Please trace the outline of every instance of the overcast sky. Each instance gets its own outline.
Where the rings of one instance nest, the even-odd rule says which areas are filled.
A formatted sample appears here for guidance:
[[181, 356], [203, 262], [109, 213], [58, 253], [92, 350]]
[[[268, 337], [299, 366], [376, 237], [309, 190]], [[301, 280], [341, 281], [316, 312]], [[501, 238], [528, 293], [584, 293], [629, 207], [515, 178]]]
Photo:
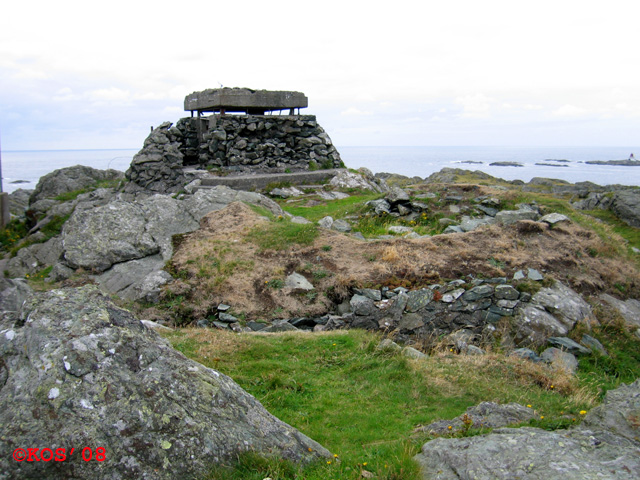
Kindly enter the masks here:
[[635, 0], [538, 0], [530, 3], [511, 0], [363, 1], [217, 1], [112, 0], [108, 2], [34, 0], [3, 2], [0, 8], [0, 135], [3, 150], [139, 148], [152, 126], [184, 117], [183, 98], [191, 92], [220, 86], [302, 91], [310, 98], [306, 113], [314, 114], [338, 146], [383, 145], [525, 145], [616, 146], [637, 145], [640, 128], [640, 4]]

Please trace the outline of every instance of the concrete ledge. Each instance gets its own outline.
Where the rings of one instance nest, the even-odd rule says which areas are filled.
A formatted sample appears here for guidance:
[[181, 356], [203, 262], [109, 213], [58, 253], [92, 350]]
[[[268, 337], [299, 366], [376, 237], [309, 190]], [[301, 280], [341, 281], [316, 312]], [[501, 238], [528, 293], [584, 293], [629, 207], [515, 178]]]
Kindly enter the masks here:
[[220, 185], [225, 185], [238, 190], [261, 190], [271, 183], [289, 182], [292, 185], [312, 184], [332, 178], [345, 169], [329, 169], [325, 170], [272, 174], [243, 175], [220, 177], [208, 177], [202, 178], [201, 188], [205, 188]]

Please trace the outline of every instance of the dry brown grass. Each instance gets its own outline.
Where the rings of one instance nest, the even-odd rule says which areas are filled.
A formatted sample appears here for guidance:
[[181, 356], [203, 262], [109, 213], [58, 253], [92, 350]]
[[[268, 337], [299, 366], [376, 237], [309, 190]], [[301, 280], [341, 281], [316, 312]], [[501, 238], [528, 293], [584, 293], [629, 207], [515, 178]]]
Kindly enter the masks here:
[[[593, 294], [605, 291], [615, 293], [614, 284], [625, 284], [629, 295], [640, 295], [640, 275], [633, 266], [617, 255], [609, 255], [611, 247], [592, 232], [572, 223], [549, 228], [528, 222], [514, 226], [491, 225], [466, 234], [440, 235], [425, 239], [397, 239], [367, 242], [334, 231], [322, 230], [313, 244], [308, 246], [295, 245], [287, 250], [262, 252], [244, 239], [247, 229], [265, 220], [244, 205], [234, 204], [222, 210], [209, 214], [202, 222], [204, 228], [184, 237], [176, 249], [173, 262], [176, 271], [186, 270], [188, 274], [184, 282], [192, 288], [186, 299], [198, 304], [197, 312], [206, 312], [209, 307], [222, 302], [233, 306], [235, 313], [243, 312], [247, 319], [315, 315], [320, 315], [332, 310], [332, 301], [344, 298], [351, 287], [403, 286], [413, 288], [472, 275], [478, 277], [512, 276], [516, 271], [527, 267], [534, 268], [567, 284], [582, 293]], [[197, 276], [206, 255], [222, 258], [223, 262], [243, 261], [246, 268], [237, 267], [220, 281], [212, 280], [207, 282]], [[319, 292], [315, 297], [268, 287], [268, 282], [275, 278], [281, 279], [294, 272], [303, 273]], [[311, 274], [308, 265], [326, 272], [326, 276], [319, 278]]]

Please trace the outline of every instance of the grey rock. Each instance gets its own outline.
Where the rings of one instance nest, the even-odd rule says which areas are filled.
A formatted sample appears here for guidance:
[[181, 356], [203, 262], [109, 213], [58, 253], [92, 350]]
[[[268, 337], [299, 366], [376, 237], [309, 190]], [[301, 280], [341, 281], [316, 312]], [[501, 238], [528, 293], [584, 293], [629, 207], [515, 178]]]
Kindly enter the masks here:
[[230, 314], [223, 312], [219, 312], [218, 317], [219, 321], [226, 323], [232, 323], [237, 322], [238, 319], [234, 316]]
[[[23, 307], [21, 318], [29, 321], [15, 325], [0, 336], [0, 354], [6, 367], [0, 398], [0, 421], [6, 441], [0, 442], [0, 469], [7, 478], [105, 478], [105, 471], [111, 479], [137, 478], [197, 478], [207, 475], [212, 464], [230, 461], [247, 450], [302, 461], [329, 456], [329, 452], [320, 445], [274, 417], [228, 377], [186, 358], [128, 312], [119, 308], [92, 286], [56, 290], [32, 296]], [[10, 454], [19, 444], [52, 449], [91, 446], [105, 448], [104, 462], [84, 462], [78, 452], [63, 462], [15, 462]]]
[[616, 309], [629, 325], [640, 327], [640, 301], [633, 299], [629, 299], [625, 301], [620, 300], [608, 294], [601, 294], [599, 298], [606, 303], [615, 309]]
[[377, 309], [374, 303], [371, 299], [361, 295], [354, 295], [350, 301], [351, 311], [357, 315], [362, 316], [368, 316], [374, 314], [377, 310]]
[[447, 303], [452, 303], [456, 300], [466, 292], [466, 290], [462, 288], [460, 288], [451, 291], [443, 295], [441, 301]]
[[385, 187], [378, 183], [371, 173], [364, 171], [360, 173], [353, 173], [342, 169], [337, 175], [333, 177], [329, 183], [332, 186], [336, 188], [349, 189], [359, 189], [370, 190], [381, 193], [381, 192], [385, 191]]
[[550, 225], [554, 225], [561, 222], [571, 222], [571, 220], [566, 216], [562, 214], [556, 213], [552, 213], [545, 215], [539, 220], [546, 223]]
[[278, 333], [294, 331], [299, 331], [299, 329], [292, 325], [286, 320], [278, 320], [280, 321], [275, 321], [269, 326], [259, 331], [262, 333]]
[[65, 250], [64, 257], [68, 264], [74, 268], [103, 271], [109, 268], [114, 264], [159, 253], [160, 247], [146, 230], [146, 223], [144, 213], [139, 204], [118, 201], [105, 206], [86, 211], [75, 212], [64, 225], [62, 236]]
[[475, 208], [485, 214], [491, 217], [495, 217], [497, 214], [499, 210], [495, 208], [484, 205], [477, 205]]
[[513, 279], [516, 280], [516, 281], [525, 279], [526, 277], [525, 272], [524, 274], [523, 270], [519, 270], [514, 273]]
[[270, 195], [282, 198], [287, 198], [301, 196], [305, 194], [300, 190], [295, 187], [288, 187], [286, 188], [275, 188], [269, 192]]
[[384, 338], [376, 348], [378, 350], [383, 350], [398, 351], [402, 350], [402, 347], [401, 347], [396, 343], [391, 340], [392, 339]]
[[492, 217], [488, 216], [483, 217], [479, 218], [473, 218], [464, 216], [459, 225], [461, 229], [465, 232], [473, 231], [481, 226], [488, 225], [494, 223], [494, 219]]
[[635, 189], [625, 190], [614, 193], [610, 208], [619, 218], [629, 225], [637, 228], [640, 227], [640, 191]]
[[58, 262], [59, 263], [54, 264], [48, 276], [44, 281], [48, 283], [53, 283], [58, 282], [69, 279], [75, 272], [74, 270], [68, 267], [62, 263]]
[[303, 217], [299, 216], [294, 216], [289, 220], [293, 223], [300, 224], [311, 224], [312, 222]]
[[17, 189], [9, 194], [9, 208], [10, 214], [19, 217], [23, 217], [26, 211], [29, 206], [29, 199], [34, 190]]
[[21, 308], [23, 304], [33, 291], [24, 279], [8, 279], [0, 277], [0, 321], [5, 320], [10, 320], [15, 321], [18, 317]]
[[247, 323], [247, 326], [253, 331], [260, 331], [266, 328], [267, 328], [268, 325], [264, 323], [260, 322], [251, 321]]
[[330, 192], [323, 190], [319, 190], [317, 193], [318, 196], [324, 200], [328, 200], [329, 201], [343, 199], [351, 197], [349, 196], [351, 195], [341, 192]]
[[438, 222], [441, 225], [447, 227], [453, 225], [457, 225], [458, 223], [456, 220], [446, 217], [439, 219]]
[[403, 331], [413, 331], [425, 325], [425, 323], [421, 316], [415, 313], [408, 313], [403, 315], [397, 326], [398, 330]]
[[339, 232], [346, 233], [350, 232], [352, 229], [351, 225], [345, 220], [341, 219], [337, 219], [339, 220], [335, 220], [331, 226], [331, 229], [335, 230]]
[[485, 355], [486, 353], [484, 350], [474, 345], [470, 345], [465, 343], [459, 346], [459, 351], [461, 354], [470, 355]]
[[536, 363], [541, 361], [539, 356], [533, 351], [531, 349], [525, 348], [519, 348], [514, 350], [511, 354], [512, 355], [531, 361], [536, 362]]
[[290, 288], [295, 290], [299, 290], [310, 291], [314, 289], [314, 286], [302, 275], [298, 273], [291, 273], [285, 280], [285, 287]]
[[463, 302], [472, 302], [476, 301], [480, 299], [491, 297], [494, 291], [494, 287], [490, 285], [481, 285], [474, 287], [464, 293], [460, 298]]
[[527, 274], [527, 278], [530, 280], [537, 281], [542, 281], [544, 278], [542, 274], [536, 270], [531, 268], [528, 268]]
[[404, 356], [411, 359], [416, 360], [422, 360], [428, 358], [428, 355], [412, 347], [408, 346], [407, 346], [403, 348], [402, 347], [401, 354]]
[[161, 270], [164, 266], [164, 261], [159, 254], [116, 264], [110, 269], [93, 277], [105, 292], [115, 294], [125, 300], [144, 300], [152, 302], [157, 301], [161, 286], [170, 282], [174, 279], [168, 273]]
[[331, 216], [328, 216], [324, 217], [318, 221], [318, 225], [322, 228], [330, 229], [332, 226], [334, 222], [333, 218]]
[[567, 371], [570, 373], [575, 374], [578, 368], [578, 361], [574, 355], [561, 349], [554, 347], [550, 347], [543, 351], [540, 357], [542, 361], [549, 364], [557, 369], [562, 369]]
[[419, 428], [417, 431], [439, 435], [443, 435], [460, 432], [466, 428], [465, 421], [470, 425], [470, 429], [491, 428], [498, 428], [529, 421], [535, 417], [533, 410], [517, 403], [499, 404], [492, 402], [483, 402], [477, 405], [467, 408], [465, 413], [451, 420], [441, 420]]
[[434, 296], [434, 292], [430, 289], [421, 289], [419, 290], [409, 291], [407, 295], [408, 295], [408, 301], [406, 307], [406, 312], [415, 312], [419, 311], [425, 307], [433, 300]]
[[234, 202], [241, 202], [263, 207], [275, 216], [285, 216], [284, 212], [277, 203], [265, 196], [259, 193], [236, 190], [226, 186], [220, 185], [204, 190], [199, 190], [192, 196], [185, 199], [181, 205], [196, 221], [200, 221], [204, 216], [213, 211], [219, 210]]
[[124, 180], [124, 173], [116, 170], [100, 170], [85, 166], [77, 165], [56, 170], [40, 178], [38, 183], [30, 198], [30, 205], [42, 199], [53, 198], [63, 194], [95, 186], [97, 182], [108, 180]]
[[599, 352], [601, 355], [608, 356], [608, 353], [600, 341], [586, 334], [583, 334], [581, 341], [582, 346], [583, 345], [592, 351]]
[[539, 214], [533, 210], [522, 209], [518, 210], [502, 210], [496, 214], [495, 219], [500, 223], [504, 225], [511, 225], [521, 220], [536, 220], [539, 218]]
[[385, 196], [385, 199], [392, 205], [404, 202], [410, 202], [410, 197], [404, 190], [397, 186], [393, 186], [390, 190]]
[[555, 316], [565, 324], [570, 329], [574, 327], [577, 323], [581, 323], [588, 328], [591, 323], [597, 322], [590, 305], [577, 293], [557, 280], [552, 287], [543, 288], [533, 296], [531, 303], [544, 309]]
[[381, 290], [375, 289], [364, 288], [362, 289], [355, 289], [355, 293], [366, 297], [369, 298], [374, 301], [378, 301], [382, 300]]
[[389, 203], [384, 199], [379, 199], [377, 200], [373, 200], [366, 203], [372, 207], [373, 207], [374, 211], [377, 215], [385, 214], [389, 214], [391, 207]]
[[448, 225], [443, 232], [444, 234], [459, 233], [464, 233], [464, 231], [460, 226], [456, 225]]
[[494, 292], [494, 296], [496, 299], [517, 300], [520, 294], [517, 290], [510, 285], [497, 285]]
[[494, 430], [491, 434], [464, 438], [437, 439], [425, 444], [415, 459], [421, 464], [423, 479], [459, 480], [486, 479], [510, 480], [514, 478], [525, 480], [549, 479], [554, 480], [591, 480], [609, 478], [628, 480], [635, 479], [640, 471], [640, 460], [637, 454], [640, 443], [638, 439], [637, 426], [634, 422], [640, 408], [640, 380], [630, 385], [624, 385], [607, 393], [602, 405], [591, 410], [585, 417], [582, 423], [575, 428], [550, 432], [535, 428], [502, 428]]
[[390, 227], [389, 227], [388, 231], [395, 234], [406, 234], [412, 232], [413, 232], [412, 228], [403, 226], [392, 226]]
[[591, 353], [590, 349], [579, 344], [571, 339], [567, 337], [550, 337], [548, 340], [548, 344], [555, 347], [559, 348], [574, 355], [587, 355]]

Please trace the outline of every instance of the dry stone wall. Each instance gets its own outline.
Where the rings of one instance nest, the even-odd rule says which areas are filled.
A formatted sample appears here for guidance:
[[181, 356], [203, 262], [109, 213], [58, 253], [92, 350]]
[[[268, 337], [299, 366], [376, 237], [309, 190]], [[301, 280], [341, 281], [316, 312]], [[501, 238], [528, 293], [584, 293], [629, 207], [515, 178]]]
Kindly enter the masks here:
[[315, 116], [309, 115], [278, 116], [274, 115], [214, 115], [207, 118], [181, 118], [175, 126], [167, 122], [154, 129], [144, 143], [144, 148], [135, 156], [127, 173], [127, 178], [138, 187], [155, 192], [166, 193], [179, 191], [190, 179], [183, 169], [187, 165], [227, 173], [280, 173], [343, 167], [340, 156], [329, 136], [317, 122]]

